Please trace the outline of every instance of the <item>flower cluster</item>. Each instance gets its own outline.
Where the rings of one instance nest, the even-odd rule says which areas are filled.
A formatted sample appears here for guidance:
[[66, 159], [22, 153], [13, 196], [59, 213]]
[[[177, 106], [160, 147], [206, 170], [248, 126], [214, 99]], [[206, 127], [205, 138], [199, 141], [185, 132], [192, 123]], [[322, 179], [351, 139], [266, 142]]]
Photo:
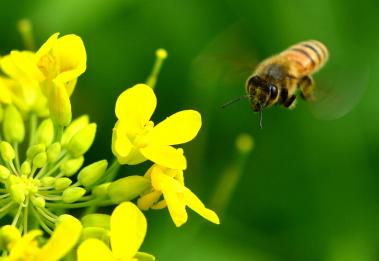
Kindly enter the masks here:
[[[56, 32], [37, 50], [13, 51], [0, 58], [0, 66], [3, 73], [0, 77], [0, 214], [3, 226], [0, 230], [0, 247], [8, 260], [58, 260], [76, 249], [77, 260], [154, 260], [152, 255], [138, 251], [144, 239], [147, 229], [147, 222], [141, 210], [168, 208], [175, 225], [179, 227], [187, 221], [186, 205], [211, 222], [219, 224], [218, 214], [206, 208], [199, 198], [185, 186], [183, 172], [188, 165], [182, 148], [174, 147], [192, 140], [197, 134], [201, 126], [201, 114], [193, 110], [185, 110], [174, 114], [154, 126], [151, 118], [157, 104], [154, 88], [160, 68], [167, 54], [163, 49], [157, 50], [157, 59], [152, 73], [145, 84], [138, 84], [124, 91], [117, 100], [115, 110], [117, 119], [112, 136], [112, 150], [115, 158], [109, 167], [107, 160], [102, 159], [84, 166], [85, 154], [94, 142], [97, 124], [91, 123], [87, 114], [72, 120], [70, 96], [74, 93], [78, 77], [86, 71], [86, 51], [81, 38], [75, 35], [60, 36]], [[117, 179], [120, 164], [135, 165], [148, 160], [154, 163], [145, 174], [128, 176]], [[68, 214], [72, 208], [85, 208], [86, 215], [79, 218]], [[106, 206], [115, 206], [111, 215], [96, 213], [97, 209]], [[50, 237], [44, 244], [40, 244], [42, 237]]]

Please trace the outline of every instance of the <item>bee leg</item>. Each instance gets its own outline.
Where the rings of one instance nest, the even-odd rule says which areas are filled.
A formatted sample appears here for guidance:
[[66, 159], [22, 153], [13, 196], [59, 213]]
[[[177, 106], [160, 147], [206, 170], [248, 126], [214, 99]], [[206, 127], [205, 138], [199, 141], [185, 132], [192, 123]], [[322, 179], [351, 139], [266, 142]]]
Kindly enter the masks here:
[[312, 77], [308, 76], [303, 76], [305, 77], [301, 78], [298, 84], [298, 86], [300, 90], [301, 96], [304, 100], [311, 101], [315, 99], [314, 94], [315, 85]]
[[283, 103], [284, 107], [285, 107], [291, 110], [295, 108], [296, 104], [296, 97], [297, 96], [293, 95], [291, 96]]

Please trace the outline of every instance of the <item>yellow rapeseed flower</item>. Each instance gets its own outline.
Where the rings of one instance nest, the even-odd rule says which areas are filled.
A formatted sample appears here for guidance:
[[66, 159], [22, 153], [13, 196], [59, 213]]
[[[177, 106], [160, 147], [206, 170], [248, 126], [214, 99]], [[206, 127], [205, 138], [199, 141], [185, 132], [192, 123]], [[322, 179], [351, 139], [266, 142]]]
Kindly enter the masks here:
[[[186, 223], [188, 216], [187, 217], [186, 206], [187, 206], [196, 212], [204, 218], [216, 224], [220, 223], [218, 216], [215, 212], [205, 207], [199, 198], [189, 189], [184, 184], [183, 171], [170, 169], [157, 165], [153, 165], [147, 172], [145, 176], [151, 179], [153, 189], [138, 200], [138, 205], [140, 208], [145, 210], [149, 208], [157, 209], [162, 208], [167, 206], [172, 219], [177, 228]], [[164, 200], [158, 202], [163, 193]]]
[[122, 260], [126, 261], [133, 260], [138, 260], [138, 256], [143, 255], [146, 259], [143, 260], [154, 260], [154, 257], [148, 254], [139, 252], [138, 251], [144, 239], [146, 233], [147, 227], [146, 219], [140, 210], [132, 203], [128, 202], [124, 202], [117, 206], [111, 215], [110, 226], [110, 241], [111, 249], [102, 241], [94, 238], [86, 239], [79, 247], [77, 253], [79, 261], [92, 261], [103, 260], [101, 261]]
[[9, 254], [5, 260], [25, 260], [52, 261], [59, 260], [65, 256], [74, 246], [78, 240], [80, 236], [82, 228], [80, 221], [73, 217], [68, 215], [64, 215], [60, 217], [60, 221], [50, 238], [45, 245], [40, 248], [35, 237], [42, 236], [42, 231], [38, 230], [33, 230], [21, 237], [21, 234], [12, 241], [8, 243], [7, 247], [9, 250]]
[[8, 79], [6, 79], [2, 77], [0, 77], [0, 104], [10, 104], [12, 101], [12, 94], [10, 90], [10, 87], [8, 83]]
[[133, 165], [138, 164], [148, 159], [160, 165], [175, 169], [186, 169], [186, 160], [182, 151], [170, 146], [188, 142], [196, 136], [201, 126], [201, 115], [197, 111], [191, 110], [184, 110], [174, 114], [164, 120], [155, 126], [150, 119], [156, 107], [157, 101], [156, 97], [152, 89], [148, 86], [144, 84], [138, 84], [123, 92], [118, 98], [116, 103], [115, 112], [118, 120], [113, 131], [112, 146], [112, 151], [120, 163]]

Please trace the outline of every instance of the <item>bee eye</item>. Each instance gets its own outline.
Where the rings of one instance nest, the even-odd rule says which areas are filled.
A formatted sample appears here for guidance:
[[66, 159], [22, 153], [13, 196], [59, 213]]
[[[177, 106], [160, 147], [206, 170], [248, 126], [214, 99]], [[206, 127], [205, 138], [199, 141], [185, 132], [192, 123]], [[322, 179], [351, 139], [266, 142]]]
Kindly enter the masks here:
[[272, 98], [276, 98], [278, 94], [278, 92], [277, 87], [271, 84], [269, 85], [269, 89], [270, 97]]

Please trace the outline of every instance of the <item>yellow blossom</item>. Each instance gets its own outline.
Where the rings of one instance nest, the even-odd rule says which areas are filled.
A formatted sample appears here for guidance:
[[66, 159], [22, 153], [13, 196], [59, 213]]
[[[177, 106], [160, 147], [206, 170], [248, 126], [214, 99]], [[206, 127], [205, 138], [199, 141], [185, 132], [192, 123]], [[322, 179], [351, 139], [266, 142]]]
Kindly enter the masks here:
[[[162, 208], [167, 206], [172, 219], [177, 228], [186, 223], [188, 216], [187, 217], [186, 206], [187, 206], [196, 212], [204, 218], [216, 224], [220, 223], [217, 214], [213, 211], [205, 207], [199, 198], [190, 190], [184, 185], [183, 171], [179, 170], [170, 169], [157, 165], [153, 165], [148, 171], [145, 176], [150, 178], [153, 189], [148, 193], [142, 196], [138, 201], [138, 206], [142, 209], [154, 208], [157, 209]], [[163, 193], [164, 200], [158, 201], [162, 195]]]
[[144, 84], [138, 84], [133, 87], [126, 90], [119, 96], [116, 103], [115, 112], [118, 120], [113, 131], [112, 146], [112, 151], [121, 164], [128, 164], [132, 165], [140, 163], [148, 159], [160, 165], [175, 169], [186, 169], [186, 160], [181, 150], [178, 150], [171, 146], [188, 142], [196, 136], [201, 126], [201, 116], [197, 111], [191, 110], [184, 110], [174, 114], [164, 120], [155, 126], [150, 119], [156, 107], [157, 101], [156, 97], [152, 89], [148, 86]]
[[50, 261], [59, 260], [65, 256], [74, 246], [80, 237], [82, 226], [80, 222], [74, 217], [68, 215], [64, 215], [60, 217], [60, 222], [49, 239], [43, 247], [39, 247], [36, 237], [41, 236], [42, 232], [39, 230], [33, 230], [21, 237], [21, 235], [17, 237], [12, 241], [8, 243], [7, 248], [10, 250], [6, 260], [27, 260]]
[[8, 104], [12, 102], [12, 95], [8, 84], [8, 80], [3, 78], [4, 77], [0, 77], [0, 104]]
[[117, 206], [111, 215], [110, 226], [110, 241], [111, 249], [102, 241], [94, 238], [86, 239], [79, 247], [77, 252], [79, 261], [89, 261], [100, 260], [104, 261], [119, 260], [138, 260], [138, 256], [142, 254], [150, 260], [154, 260], [154, 257], [148, 254], [137, 252], [143, 241], [146, 233], [147, 225], [146, 219], [140, 210], [132, 203], [128, 202], [124, 202]]

